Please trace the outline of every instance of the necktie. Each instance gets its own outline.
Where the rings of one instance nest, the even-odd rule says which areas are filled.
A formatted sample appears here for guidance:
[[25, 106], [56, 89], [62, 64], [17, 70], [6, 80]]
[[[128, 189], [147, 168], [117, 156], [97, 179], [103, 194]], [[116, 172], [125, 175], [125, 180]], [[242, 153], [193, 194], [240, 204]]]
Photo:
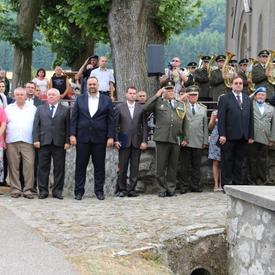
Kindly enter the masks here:
[[172, 101], [170, 100], [169, 99], [169, 104], [172, 109], [173, 109]]
[[52, 105], [50, 107], [50, 116], [53, 117], [55, 107], [56, 106]]
[[239, 105], [242, 110], [242, 103], [239, 95], [236, 96], [236, 97]]
[[195, 108], [193, 103], [191, 106], [192, 114], [195, 115]]

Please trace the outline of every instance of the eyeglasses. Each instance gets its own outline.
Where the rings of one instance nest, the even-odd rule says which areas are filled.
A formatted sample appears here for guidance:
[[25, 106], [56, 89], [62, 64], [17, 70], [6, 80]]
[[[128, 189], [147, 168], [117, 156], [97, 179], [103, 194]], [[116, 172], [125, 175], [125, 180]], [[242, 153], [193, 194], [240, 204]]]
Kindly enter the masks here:
[[233, 85], [243, 85], [243, 82], [234, 82]]
[[179, 60], [172, 60], [172, 62], [179, 62]]

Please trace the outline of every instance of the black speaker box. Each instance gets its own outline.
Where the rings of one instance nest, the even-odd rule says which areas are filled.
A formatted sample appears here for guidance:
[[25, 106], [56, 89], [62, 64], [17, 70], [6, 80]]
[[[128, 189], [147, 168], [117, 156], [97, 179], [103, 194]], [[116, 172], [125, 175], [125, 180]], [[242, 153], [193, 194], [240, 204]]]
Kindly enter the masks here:
[[149, 44], [147, 47], [147, 72], [149, 77], [152, 76], [158, 76], [163, 75], [165, 70], [164, 59], [164, 46], [159, 44]]

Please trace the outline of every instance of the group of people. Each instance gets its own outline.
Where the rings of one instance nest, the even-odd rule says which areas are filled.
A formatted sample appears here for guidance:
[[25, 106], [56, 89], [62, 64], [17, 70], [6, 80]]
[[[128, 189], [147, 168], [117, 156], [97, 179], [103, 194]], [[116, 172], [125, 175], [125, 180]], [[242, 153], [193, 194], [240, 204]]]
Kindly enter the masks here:
[[[136, 188], [138, 177], [140, 154], [148, 147], [148, 130], [153, 126], [154, 130], [153, 137], [156, 147], [156, 180], [160, 197], [176, 196], [176, 188], [182, 194], [189, 192], [202, 192], [203, 188], [201, 178], [201, 161], [203, 149], [209, 147], [209, 159], [213, 160], [214, 191], [222, 191], [225, 184], [265, 184], [267, 180], [267, 159], [268, 149], [275, 141], [275, 113], [272, 104], [275, 100], [269, 96], [270, 86], [262, 84], [256, 86], [251, 96], [245, 89], [245, 80], [239, 68], [235, 70], [228, 88], [228, 76], [224, 71], [227, 60], [226, 56], [220, 55], [216, 57], [218, 68], [210, 70], [209, 65], [211, 58], [207, 56], [201, 57], [201, 65], [199, 69], [194, 61], [190, 63], [188, 72], [180, 70], [180, 61], [178, 57], [173, 57], [172, 65], [160, 79], [161, 87], [149, 100], [145, 91], [139, 91], [133, 86], [126, 89], [124, 102], [113, 106], [115, 81], [112, 71], [106, 68], [107, 58], [94, 56], [87, 59], [76, 76], [77, 80], [83, 79], [82, 91], [70, 108], [60, 100], [68, 98], [70, 84], [61, 67], [56, 67], [54, 76], [48, 82], [45, 69], [39, 69], [34, 80], [14, 90], [14, 100], [5, 94], [5, 82], [0, 80], [0, 97], [2, 104], [0, 111], [0, 182], [4, 182], [8, 165], [11, 196], [17, 198], [22, 195], [31, 200], [38, 185], [39, 199], [46, 199], [49, 195], [49, 177], [52, 158], [54, 167], [53, 172], [52, 198], [63, 199], [62, 195], [64, 184], [66, 150], [72, 146], [76, 146], [75, 176], [75, 200], [81, 200], [85, 192], [86, 170], [91, 157], [94, 168], [94, 189], [96, 197], [100, 200], [104, 200], [105, 165], [106, 149], [114, 147], [118, 150], [118, 158], [117, 197], [134, 197], [138, 195]], [[252, 79], [259, 79], [260, 66], [266, 71], [264, 82], [269, 83], [270, 70], [265, 67], [265, 58], [261, 56], [269, 52], [264, 50], [259, 53], [259, 62], [254, 64], [252, 70]], [[218, 109], [213, 111], [208, 122], [207, 107], [198, 101], [211, 98], [218, 101]], [[213, 88], [219, 77], [224, 80], [218, 84], [224, 88], [219, 92]], [[243, 173], [244, 160], [246, 160], [246, 174]], [[248, 60], [239, 61], [241, 67]], [[209, 80], [204, 82], [202, 75]]]

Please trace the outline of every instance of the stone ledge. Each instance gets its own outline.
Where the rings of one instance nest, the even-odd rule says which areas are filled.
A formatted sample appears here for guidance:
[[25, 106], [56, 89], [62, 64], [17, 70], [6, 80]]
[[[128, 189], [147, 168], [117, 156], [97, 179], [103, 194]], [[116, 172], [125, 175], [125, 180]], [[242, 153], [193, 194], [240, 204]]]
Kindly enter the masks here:
[[270, 210], [275, 212], [275, 186], [245, 186], [241, 185], [237, 186], [237, 185], [233, 186], [227, 185], [225, 188], [226, 194], [233, 197], [256, 205]]

